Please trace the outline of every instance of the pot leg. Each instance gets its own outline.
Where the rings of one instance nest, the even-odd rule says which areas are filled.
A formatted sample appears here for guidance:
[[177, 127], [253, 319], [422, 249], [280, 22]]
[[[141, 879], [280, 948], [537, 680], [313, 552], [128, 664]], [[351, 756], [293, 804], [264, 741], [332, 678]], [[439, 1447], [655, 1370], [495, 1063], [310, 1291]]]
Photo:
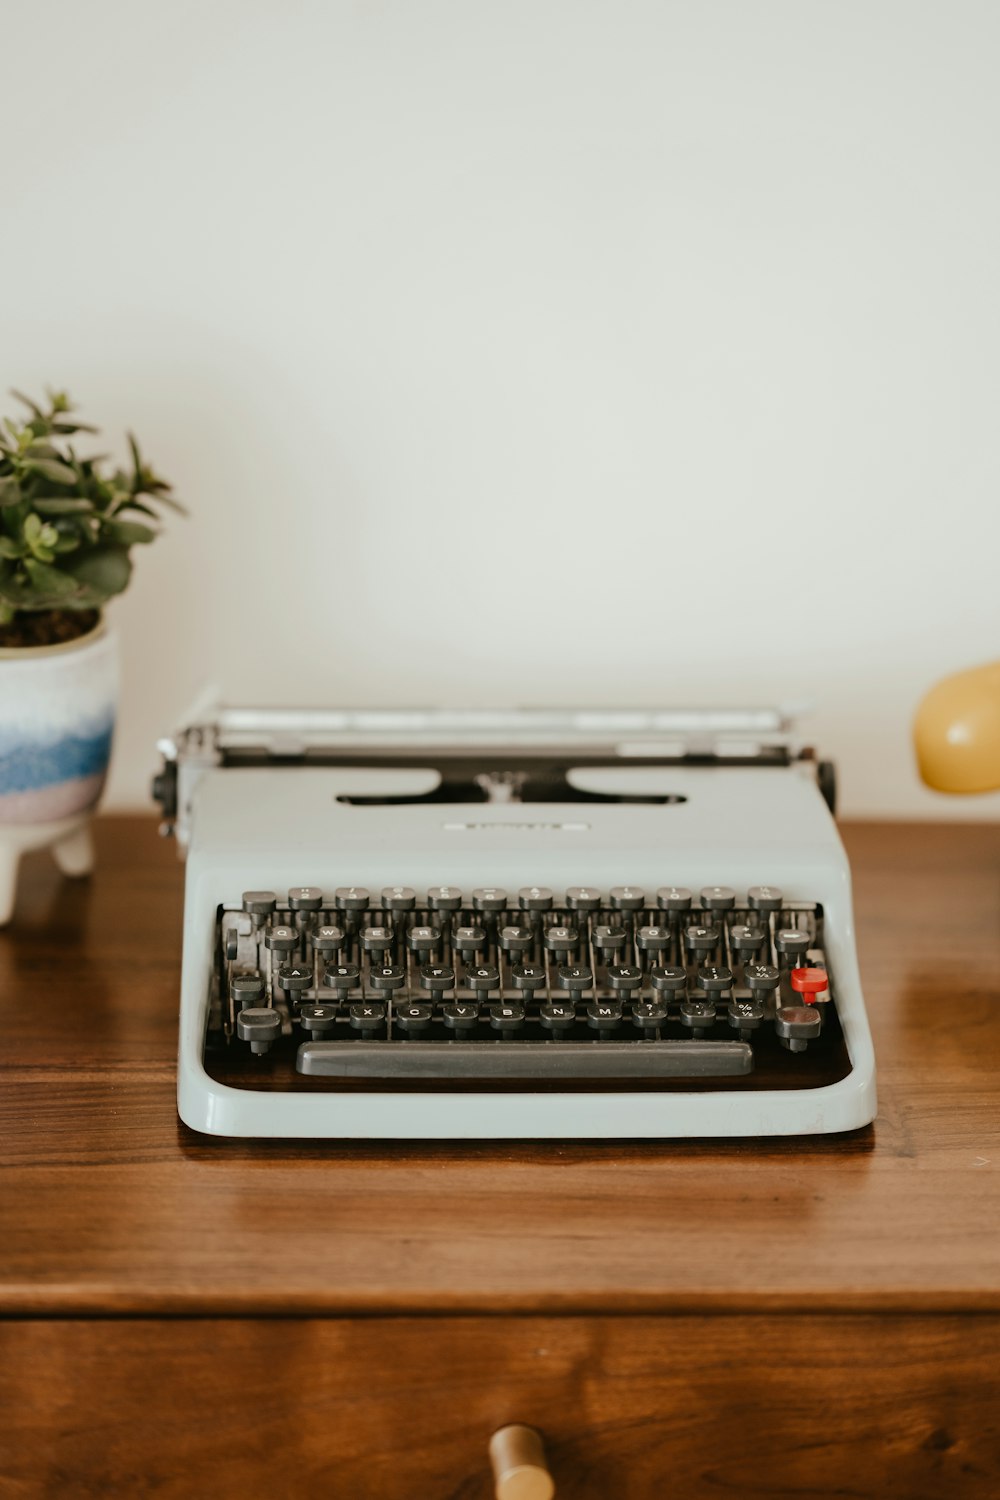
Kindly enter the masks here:
[[78, 877], [87, 875], [93, 870], [94, 854], [89, 820], [72, 833], [54, 845], [53, 853], [59, 868], [65, 876]]
[[21, 851], [15, 847], [5, 847], [0, 842], [0, 927], [6, 925], [12, 916], [16, 897], [17, 877]]

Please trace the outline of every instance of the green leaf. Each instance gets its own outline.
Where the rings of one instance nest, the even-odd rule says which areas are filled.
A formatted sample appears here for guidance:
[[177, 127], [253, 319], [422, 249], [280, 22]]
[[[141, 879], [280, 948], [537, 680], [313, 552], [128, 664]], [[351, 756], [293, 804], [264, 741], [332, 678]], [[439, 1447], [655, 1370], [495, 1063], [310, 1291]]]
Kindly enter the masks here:
[[136, 544], [149, 543], [155, 540], [158, 534], [155, 530], [138, 522], [114, 519], [104, 522], [102, 526], [102, 536], [112, 541], [125, 546]]
[[100, 429], [88, 423], [62, 420], [56, 420], [51, 423], [51, 432], [66, 435], [82, 432], [95, 435], [99, 434]]
[[106, 546], [102, 545], [88, 550], [68, 565], [68, 569], [79, 582], [87, 585], [104, 597], [121, 592], [127, 586], [131, 572], [131, 565], [126, 548], [119, 546]]
[[20, 489], [16, 480], [12, 478], [6, 478], [0, 481], [0, 508], [17, 504], [22, 499]]
[[19, 558], [23, 555], [23, 548], [16, 543], [12, 538], [0, 535], [0, 558], [15, 560]]
[[27, 466], [32, 472], [37, 473], [55, 483], [67, 485], [73, 485], [77, 483], [78, 475], [69, 465], [56, 460], [42, 458], [29, 460]]
[[94, 508], [92, 501], [85, 498], [40, 498], [33, 501], [33, 507], [39, 514], [57, 516], [77, 513], [92, 512]]
[[42, 523], [39, 517], [32, 512], [28, 514], [23, 523], [23, 536], [28, 545], [32, 546], [38, 542], [42, 531]]
[[34, 558], [28, 558], [25, 562], [25, 566], [32, 583], [37, 590], [55, 598], [62, 598], [76, 593], [78, 586], [77, 579], [64, 571]]
[[58, 542], [55, 545], [55, 553], [62, 554], [77, 550], [80, 545], [80, 538], [70, 533], [65, 533], [60, 535]]
[[26, 395], [17, 390], [12, 388], [10, 394], [31, 410], [36, 417], [44, 419], [45, 414], [41, 408], [36, 402]]

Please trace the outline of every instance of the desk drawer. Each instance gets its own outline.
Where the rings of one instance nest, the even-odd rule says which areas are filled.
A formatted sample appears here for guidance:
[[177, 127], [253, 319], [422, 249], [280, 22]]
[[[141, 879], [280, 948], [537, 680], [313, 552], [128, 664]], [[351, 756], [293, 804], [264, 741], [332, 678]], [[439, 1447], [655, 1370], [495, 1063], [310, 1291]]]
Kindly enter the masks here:
[[0, 1490], [4, 1496], [155, 1495], [160, 1500], [342, 1496], [351, 1500], [490, 1500], [487, 1438], [497, 1426], [524, 1421], [542, 1430], [559, 1500], [659, 1500], [667, 1493], [708, 1500], [724, 1495], [984, 1497], [1000, 1493], [1000, 1316], [782, 1316], [462, 1317], [230, 1320], [11, 1321], [0, 1325]]

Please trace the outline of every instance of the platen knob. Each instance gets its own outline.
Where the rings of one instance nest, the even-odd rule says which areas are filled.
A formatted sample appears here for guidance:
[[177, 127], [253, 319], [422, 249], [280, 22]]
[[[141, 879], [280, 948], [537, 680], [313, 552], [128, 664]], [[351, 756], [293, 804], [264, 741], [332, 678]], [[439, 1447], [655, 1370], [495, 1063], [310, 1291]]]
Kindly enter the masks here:
[[493, 1472], [495, 1500], [551, 1500], [555, 1493], [555, 1486], [547, 1467], [540, 1434], [532, 1428], [517, 1423], [497, 1430], [490, 1439], [489, 1450]]

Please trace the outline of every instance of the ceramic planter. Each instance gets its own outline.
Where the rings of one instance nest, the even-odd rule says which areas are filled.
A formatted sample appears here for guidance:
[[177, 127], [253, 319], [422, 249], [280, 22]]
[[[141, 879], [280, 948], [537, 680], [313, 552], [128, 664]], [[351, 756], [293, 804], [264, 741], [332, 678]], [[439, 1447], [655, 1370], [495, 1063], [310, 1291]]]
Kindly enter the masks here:
[[85, 874], [91, 867], [89, 821], [103, 789], [107, 771], [118, 696], [118, 654], [115, 633], [101, 621], [93, 631], [75, 641], [51, 647], [0, 649], [0, 925], [10, 919], [20, 855], [27, 850], [51, 845], [60, 867], [69, 875]]

